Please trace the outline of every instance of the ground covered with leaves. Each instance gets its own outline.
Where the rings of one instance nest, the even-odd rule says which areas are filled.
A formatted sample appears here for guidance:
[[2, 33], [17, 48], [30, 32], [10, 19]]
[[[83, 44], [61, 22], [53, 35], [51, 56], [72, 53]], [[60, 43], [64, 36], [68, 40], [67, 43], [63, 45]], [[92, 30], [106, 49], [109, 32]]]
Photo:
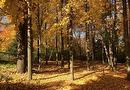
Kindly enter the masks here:
[[110, 70], [107, 66], [107, 65], [98, 64], [94, 65], [94, 68], [89, 71], [86, 70], [86, 66], [82, 64], [78, 63], [75, 63], [74, 71], [75, 73], [75, 80], [73, 81], [71, 81], [70, 77], [69, 70], [66, 65], [64, 69], [61, 69], [60, 66], [56, 66], [55, 62], [49, 62], [49, 65], [42, 65], [40, 70], [38, 70], [38, 66], [36, 65], [33, 66], [33, 80], [29, 81], [28, 78], [27, 73], [23, 74], [18, 74], [16, 71], [16, 65], [14, 64], [7, 64], [9, 63], [4, 64], [0, 64], [0, 90], [130, 90], [130, 82], [126, 80], [126, 72], [125, 67], [123, 64], [119, 64], [117, 67], [117, 71], [114, 72]]

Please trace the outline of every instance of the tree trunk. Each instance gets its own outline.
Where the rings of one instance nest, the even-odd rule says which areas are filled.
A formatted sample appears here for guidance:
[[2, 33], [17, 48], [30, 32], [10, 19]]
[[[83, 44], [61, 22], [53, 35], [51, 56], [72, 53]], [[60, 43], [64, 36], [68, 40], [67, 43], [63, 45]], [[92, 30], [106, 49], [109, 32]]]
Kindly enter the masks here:
[[112, 43], [110, 41], [109, 46], [109, 65], [111, 66], [112, 70], [114, 70], [114, 66], [113, 57], [112, 47]]
[[72, 48], [73, 44], [73, 30], [72, 32], [73, 28], [73, 17], [72, 6], [70, 9], [70, 18], [69, 16], [70, 21], [69, 24], [70, 22], [69, 28], [70, 26], [69, 33], [69, 47], [70, 61], [70, 68], [71, 80], [74, 80], [74, 70], [73, 63], [74, 65], [73, 56], [73, 46]]
[[[129, 47], [130, 43], [129, 38], [130, 38], [130, 34], [126, 26], [125, 32], [127, 29], [127, 33], [125, 34], [127, 34], [127, 38], [125, 39], [127, 39], [126, 44], [126, 49], [128, 50], [127, 53], [127, 59], [126, 57], [127, 61], [127, 78], [130, 82], [130, 48]], [[130, 28], [130, 0], [128, 0], [128, 5], [129, 13], [128, 11], [129, 15], [128, 13], [129, 17], [128, 15], [129, 21], [129, 30]], [[124, 14], [124, 23], [125, 23], [125, 19], [127, 19], [127, 17], [125, 17], [126, 14], [127, 16], [127, 11], [125, 10], [126, 8], [124, 5], [126, 4], [122, 5], [124, 6], [123, 10], [124, 10], [123, 14], [124, 12], [123, 16]], [[126, 25], [124, 24], [124, 29]], [[127, 20], [126, 23], [127, 25]], [[124, 1], [123, 3], [125, 3]]]
[[17, 60], [18, 58], [17, 63], [17, 72], [20, 73], [24, 73], [25, 71], [25, 53], [24, 52], [25, 48], [23, 42], [24, 42], [23, 39], [23, 26], [21, 22], [18, 28], [17, 35], [17, 46], [18, 44], [17, 49]]
[[41, 56], [41, 33], [42, 35], [41, 28], [41, 17], [40, 13], [41, 15], [40, 11], [41, 12], [39, 4], [38, 3], [38, 7], [37, 20], [37, 26], [38, 32], [37, 30], [38, 34], [38, 38], [37, 45], [38, 43], [38, 48], [37, 52], [38, 50], [37, 55], [39, 64], [41, 64], [41, 59], [42, 61]]
[[27, 13], [28, 17], [27, 30], [27, 38], [28, 36], [27, 41], [28, 45], [27, 48], [27, 52], [28, 66], [28, 79], [31, 80], [32, 78], [32, 34], [31, 36], [32, 32], [32, 31], [31, 27], [32, 29], [31, 23], [32, 25], [31, 20], [31, 12], [30, 8], [31, 6], [31, 2], [26, 0], [25, 0], [27, 4], [28, 15]]
[[[85, 42], [86, 46], [85, 45], [86, 49], [85, 47], [86, 51], [85, 49], [86, 53], [86, 59], [87, 61], [86, 62], [87, 70], [90, 70], [89, 63], [89, 48], [88, 50], [89, 46], [88, 44], [89, 42], [89, 26], [86, 22], [85, 24], [86, 34], [86, 44]], [[88, 12], [88, 7], [87, 0], [85, 0], [85, 5], [84, 3], [85, 11], [86, 12]]]
[[71, 80], [74, 80], [74, 68], [73, 70], [74, 65], [72, 64], [74, 64], [73, 59], [73, 53], [74, 52], [70, 51], [70, 70], [71, 76]]
[[70, 69], [70, 24], [68, 24], [67, 27], [67, 50], [68, 52], [67, 51], [68, 63], [68, 69]]
[[[17, 44], [18, 42], [17, 46], [18, 44], [17, 49], [17, 60], [18, 58], [17, 63], [17, 72], [22, 73], [24, 73], [26, 71], [27, 63], [27, 18], [25, 17], [24, 16], [23, 23], [19, 22], [21, 23], [18, 25], [16, 23], [17, 31], [18, 29], [17, 34]], [[24, 13], [27, 14], [27, 12]]]
[[117, 58], [116, 60], [117, 56], [116, 58], [117, 54], [116, 56], [117, 52], [117, 40], [118, 42], [117, 33], [116, 27], [117, 28], [116, 26], [118, 25], [116, 25], [117, 21], [117, 15], [115, 14], [117, 14], [116, 5], [116, 0], [114, 0], [113, 7], [114, 5], [113, 9], [114, 7], [114, 11], [115, 13], [114, 13], [113, 26], [111, 34], [111, 45], [112, 43], [111, 47], [113, 56], [112, 58], [113, 62], [113, 67], [114, 65], [113, 70], [116, 69], [116, 62]]
[[102, 50], [102, 64], [105, 64], [104, 55], [104, 49], [103, 44], [103, 40], [101, 40], [102, 48], [101, 46]]
[[64, 49], [64, 40], [63, 35], [63, 31], [61, 29], [61, 68], [64, 68], [64, 59], [63, 55]]
[[[57, 67], [58, 65], [58, 34], [56, 29], [55, 43], [56, 51], [55, 55], [56, 63]], [[56, 20], [57, 25], [59, 21], [58, 16], [58, 7], [56, 7], [56, 16], [57, 14]]]
[[[44, 64], [48, 65], [48, 46], [47, 37], [45, 37], [45, 45], [46, 43], [45, 48], [45, 59], [46, 63]], [[47, 30], [47, 23], [45, 21], [45, 30]]]
[[109, 65], [110, 65], [110, 61], [109, 54], [107, 48], [107, 47], [104, 42], [102, 37], [101, 41], [102, 39], [102, 48], [104, 48], [105, 54]]
[[[127, 18], [128, 20], [127, 13], [127, 1], [126, 0], [122, 0], [123, 8], [123, 21], [124, 35], [125, 48], [125, 52], [127, 61], [127, 78], [130, 82], [130, 60], [129, 57], [130, 59], [128, 50], [129, 49], [128, 42], [128, 23]], [[130, 0], [128, 0], [128, 1], [129, 1]]]
[[90, 42], [91, 54], [91, 65], [93, 70], [94, 68], [94, 32], [92, 30], [92, 24], [90, 23], [88, 27], [89, 27], [90, 31], [89, 29], [89, 38]]
[[[63, 31], [63, 27], [61, 30], [61, 52], [60, 56], [61, 62], [61, 68], [64, 68], [64, 59], [63, 55], [64, 49], [64, 42]], [[67, 3], [66, 0], [61, 0], [61, 6], [60, 4], [61, 10], [61, 19], [63, 16], [62, 9], [66, 4]]]
[[56, 64], [58, 67], [58, 41], [57, 30], [56, 33]]
[[86, 62], [87, 70], [90, 70], [89, 63], [89, 54], [88, 56], [89, 52], [89, 48], [88, 50], [89, 46], [88, 44], [89, 42], [89, 28], [87, 23], [85, 24], [86, 34], [86, 44], [85, 42], [86, 46], [85, 45], [86, 49], [85, 47], [86, 55]]

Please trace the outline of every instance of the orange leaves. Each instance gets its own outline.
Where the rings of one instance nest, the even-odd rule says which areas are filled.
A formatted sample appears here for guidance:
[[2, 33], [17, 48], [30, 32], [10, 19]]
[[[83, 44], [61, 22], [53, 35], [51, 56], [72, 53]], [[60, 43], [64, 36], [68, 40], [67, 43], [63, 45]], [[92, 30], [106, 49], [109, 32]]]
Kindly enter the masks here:
[[1, 51], [5, 51], [6, 49], [12, 41], [13, 38], [14, 40], [15, 34], [16, 33], [14, 29], [14, 25], [10, 25], [9, 27], [4, 27], [2, 32], [0, 32], [0, 38], [1, 42], [0, 40], [1, 45], [0, 43], [0, 49]]
[[[34, 71], [38, 68], [35, 66], [33, 68], [34, 72], [33, 75], [33, 80], [29, 81], [27, 79], [27, 73], [23, 74], [20, 74], [16, 73], [16, 65], [12, 65], [6, 64], [7, 65], [1, 64], [0, 65], [0, 79], [2, 75], [2, 77], [9, 76], [10, 80], [9, 78], [8, 83], [3, 82], [5, 81], [0, 81], [0, 89], [3, 90], [7, 89], [8, 88], [12, 90], [16, 89], [21, 90], [27, 90], [31, 88], [33, 90], [130, 90], [130, 82], [129, 82], [125, 79], [125, 75], [121, 73], [116, 72], [113, 72], [106, 67], [106, 65], [96, 64], [94, 70], [87, 71], [85, 66], [83, 66], [80, 62], [80, 61], [75, 63], [81, 66], [77, 67], [79, 68], [75, 68], [75, 75], [76, 79], [74, 81], [70, 81], [70, 78], [69, 69], [67, 69], [67, 64], [66, 64], [64, 69], [60, 69], [60, 66], [55, 66], [55, 62], [54, 61], [50, 61], [48, 65], [46, 65], [42, 66], [40, 71]], [[120, 72], [121, 69], [125, 70], [125, 66], [118, 65], [119, 71]], [[102, 69], [103, 71], [104, 69], [104, 75], [103, 73]]]

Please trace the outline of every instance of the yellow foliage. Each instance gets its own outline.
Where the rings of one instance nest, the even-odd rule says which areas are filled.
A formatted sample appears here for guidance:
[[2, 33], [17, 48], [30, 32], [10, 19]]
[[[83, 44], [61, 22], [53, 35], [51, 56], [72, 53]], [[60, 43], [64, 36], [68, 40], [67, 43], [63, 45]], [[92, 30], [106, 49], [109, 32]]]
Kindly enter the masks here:
[[6, 0], [0, 0], [0, 8], [3, 8], [4, 6], [4, 4]]

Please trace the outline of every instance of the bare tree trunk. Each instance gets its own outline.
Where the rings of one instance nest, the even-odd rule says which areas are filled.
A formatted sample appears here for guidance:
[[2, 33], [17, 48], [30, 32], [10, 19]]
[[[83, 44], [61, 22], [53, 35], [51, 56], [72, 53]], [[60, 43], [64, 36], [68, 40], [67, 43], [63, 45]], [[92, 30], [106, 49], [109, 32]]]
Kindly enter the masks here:
[[26, 11], [22, 13], [24, 13], [23, 23], [19, 22], [21, 23], [18, 25], [16, 23], [17, 31], [17, 44], [18, 42], [17, 46], [18, 44], [17, 48], [18, 52], [17, 50], [17, 59], [18, 57], [17, 64], [17, 72], [22, 73], [24, 73], [26, 71], [27, 65], [27, 19], [28, 21], [27, 17], [24, 16], [27, 14], [27, 11]]
[[64, 59], [63, 55], [64, 49], [64, 40], [63, 35], [63, 31], [61, 29], [61, 68], [64, 68]]
[[[126, 28], [126, 29], [124, 29], [125, 30], [125, 32], [127, 32], [127, 33], [125, 33], [128, 36], [126, 37], [126, 50], [127, 50], [127, 58], [126, 59], [127, 59], [127, 78], [130, 81], [130, 48], [129, 49], [130, 41], [129, 41], [129, 38], [130, 38], [130, 33], [129, 33], [130, 31], [128, 31], [127, 27], [125, 27], [126, 25], [124, 24], [124, 28]], [[127, 11], [125, 9], [126, 9], [126, 6], [125, 5], [127, 5], [125, 3], [127, 3], [125, 1], [123, 2], [124, 3], [123, 6], [124, 7], [123, 10], [124, 12], [123, 12], [124, 14], [123, 15], [124, 15], [124, 23], [126, 23], [127, 24], [127, 21], [125, 21], [127, 18], [125, 15], [127, 15]], [[129, 27], [128, 27], [130, 29], [130, 0], [128, 0], [128, 9], [129, 11], [128, 12], [129, 14], [128, 13], [129, 23], [128, 23], [129, 25], [128, 25]], [[126, 31], [127, 30], [127, 31]]]
[[42, 61], [41, 54], [41, 42], [42, 34], [41, 36], [42, 32], [41, 30], [42, 22], [42, 18], [41, 13], [42, 15], [40, 5], [38, 3], [38, 7], [37, 12], [38, 10], [37, 15], [37, 30], [38, 28], [37, 33], [38, 33], [37, 37], [38, 35], [37, 46], [38, 46], [37, 51], [37, 60], [39, 64], [38, 69], [39, 70], [40, 70]]
[[17, 46], [18, 44], [17, 49], [17, 60], [18, 58], [17, 63], [17, 72], [20, 73], [24, 73], [25, 71], [25, 53], [24, 52], [25, 48], [23, 42], [24, 42], [22, 38], [23, 38], [22, 31], [23, 33], [23, 28], [22, 30], [23, 26], [21, 22], [20, 24], [17, 32]]
[[114, 0], [114, 13], [115, 11], [113, 24], [112, 37], [113, 40], [112, 45], [113, 57], [113, 61], [115, 69], [116, 69], [117, 63], [117, 45], [118, 41], [117, 34], [117, 29], [116, 31], [117, 25], [116, 26], [117, 22], [117, 4], [116, 0]]
[[47, 38], [46, 36], [45, 42], [46, 46], [45, 44], [45, 59], [46, 63], [44, 64], [48, 65], [48, 45]]
[[90, 70], [89, 63], [89, 48], [88, 50], [89, 46], [88, 44], [89, 42], [89, 28], [87, 23], [85, 24], [86, 30], [86, 47], [85, 45], [86, 49], [86, 59], [87, 61], [86, 62], [87, 70]]
[[[61, 68], [64, 68], [64, 59], [63, 55], [64, 49], [64, 42], [63, 31], [63, 27], [61, 30], [61, 51], [60, 55], [61, 63]], [[62, 8], [66, 5], [66, 0], [61, 0], [61, 6], [60, 4], [61, 10], [61, 19], [63, 16]]]
[[102, 48], [102, 64], [105, 64], [104, 55], [104, 51], [103, 40], [101, 40]]
[[70, 40], [69, 44], [70, 58], [70, 68], [71, 80], [74, 80], [74, 68], [73, 63], [74, 65], [73, 56], [73, 46], [72, 48], [73, 44], [73, 31], [72, 33], [73, 27], [73, 16], [72, 7], [70, 7], [70, 17], [69, 15], [70, 23], [69, 21], [70, 25], [69, 34], [70, 32], [69, 37], [69, 42]]
[[[85, 45], [86, 49], [86, 59], [87, 61], [86, 62], [87, 70], [90, 70], [89, 63], [89, 48], [88, 50], [89, 46], [88, 44], [89, 42], [89, 36], [90, 38], [89, 33], [89, 26], [86, 22], [85, 24], [86, 34], [86, 44], [85, 42], [86, 46]], [[85, 0], [85, 5], [84, 3], [85, 11], [86, 12], [88, 12], [89, 7], [88, 9], [88, 7], [87, 0]]]
[[27, 13], [28, 17], [27, 30], [27, 38], [28, 36], [27, 41], [28, 45], [27, 48], [27, 52], [28, 66], [28, 79], [31, 80], [32, 78], [32, 34], [31, 36], [32, 32], [31, 26], [32, 28], [31, 23], [32, 25], [31, 20], [31, 9], [30, 11], [31, 6], [31, 2], [26, 0], [25, 0], [27, 4], [27, 8], [28, 14]]
[[102, 44], [105, 51], [106, 56], [108, 61], [109, 66], [110, 65], [110, 61], [109, 54], [107, 48], [107, 47], [104, 42], [102, 37]]
[[111, 42], [110, 41], [109, 46], [109, 64], [111, 67], [113, 71], [114, 69], [113, 57], [112, 46]]
[[94, 32], [92, 30], [92, 24], [90, 22], [89, 26], [89, 30], [90, 28], [89, 33], [89, 38], [90, 42], [91, 54], [91, 65], [93, 70], [94, 68]]
[[[45, 37], [45, 45], [46, 43], [45, 48], [45, 59], [46, 63], [44, 64], [48, 65], [48, 44], [47, 37]], [[45, 30], [47, 30], [47, 23], [45, 21]]]
[[82, 31], [79, 31], [79, 58], [81, 62], [81, 66], [83, 64], [82, 59], [82, 51], [81, 38], [81, 33], [80, 32]]
[[68, 55], [68, 67], [70, 70], [70, 25], [68, 23], [67, 28], [67, 43], [68, 53], [67, 57]]
[[72, 64], [74, 64], [73, 57], [73, 53], [74, 52], [70, 51], [70, 70], [71, 76], [71, 80], [74, 80], [74, 68], [73, 70], [74, 65]]
[[56, 64], [58, 67], [58, 41], [57, 30], [56, 33]]
[[[58, 67], [58, 34], [56, 29], [56, 34], [55, 38], [56, 42], [55, 40], [56, 53], [55, 54], [56, 64]], [[56, 16], [57, 14], [56, 20], [57, 25], [59, 21], [58, 16], [58, 7], [56, 7]]]
[[41, 14], [40, 16], [41, 12], [40, 5], [38, 3], [38, 7], [37, 20], [37, 26], [38, 32], [37, 30], [38, 34], [38, 38], [37, 42], [38, 46], [38, 48], [37, 52], [38, 50], [37, 55], [39, 64], [40, 64], [42, 59], [41, 58], [41, 33], [42, 35], [41, 28], [41, 23], [42, 25], [41, 20]]

